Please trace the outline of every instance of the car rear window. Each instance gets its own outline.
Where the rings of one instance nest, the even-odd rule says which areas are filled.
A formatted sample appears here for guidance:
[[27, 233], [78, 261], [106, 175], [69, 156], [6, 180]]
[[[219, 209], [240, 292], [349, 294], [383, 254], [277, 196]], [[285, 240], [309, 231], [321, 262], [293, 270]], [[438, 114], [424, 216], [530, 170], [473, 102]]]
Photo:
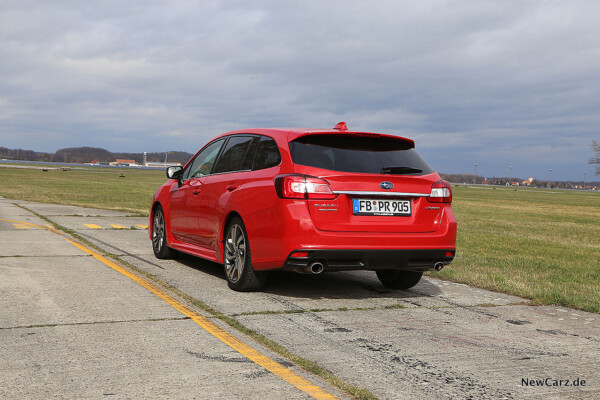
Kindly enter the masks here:
[[346, 172], [380, 174], [424, 175], [435, 172], [417, 152], [414, 148], [412, 143], [401, 139], [389, 138], [375, 135], [371, 136], [345, 135], [338, 134], [328, 135], [305, 135], [289, 143], [293, 163], [297, 164], [331, 170]]

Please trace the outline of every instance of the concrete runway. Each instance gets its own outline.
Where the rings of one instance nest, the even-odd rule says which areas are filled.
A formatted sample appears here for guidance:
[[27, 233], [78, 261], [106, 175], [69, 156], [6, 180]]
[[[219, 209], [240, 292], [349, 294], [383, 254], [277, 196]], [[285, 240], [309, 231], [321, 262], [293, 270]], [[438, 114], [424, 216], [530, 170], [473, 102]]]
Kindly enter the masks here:
[[[426, 277], [411, 291], [385, 290], [372, 272], [335, 273], [312, 276], [289, 273], [273, 273], [264, 292], [239, 294], [228, 289], [221, 266], [185, 255], [177, 260], [155, 260], [146, 230], [147, 220], [118, 212], [0, 199], [0, 218], [17, 222], [0, 221], [0, 398], [224, 398], [299, 399], [312, 397], [245, 357], [143, 287], [80, 250], [55, 233], [25, 223], [43, 226], [49, 223], [13, 203], [19, 204], [78, 234], [100, 248], [157, 277], [280, 344], [296, 354], [313, 361], [353, 385], [366, 387], [381, 399], [443, 399], [450, 398], [531, 399], [600, 399], [600, 316], [557, 306], [531, 306], [523, 299]], [[241, 340], [336, 397], [347, 398], [316, 377], [310, 375], [241, 334], [222, 326]], [[545, 385], [524, 384], [530, 380], [541, 381]], [[577, 379], [580, 386], [563, 386]]]

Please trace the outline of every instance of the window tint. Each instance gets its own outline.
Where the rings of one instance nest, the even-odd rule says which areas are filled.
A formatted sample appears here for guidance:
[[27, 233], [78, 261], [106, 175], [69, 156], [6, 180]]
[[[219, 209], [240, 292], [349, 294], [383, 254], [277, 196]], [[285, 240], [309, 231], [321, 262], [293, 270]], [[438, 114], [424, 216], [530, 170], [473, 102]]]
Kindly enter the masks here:
[[183, 179], [185, 180], [204, 176], [210, 174], [212, 168], [220, 149], [224, 142], [224, 138], [210, 144], [199, 153], [184, 173]]
[[384, 174], [423, 175], [434, 171], [416, 151], [409, 142], [392, 138], [349, 135], [341, 135], [307, 135], [289, 143], [293, 162], [297, 164], [338, 171], [362, 173]]
[[231, 136], [218, 160], [213, 173], [222, 173], [242, 170], [242, 164], [254, 137], [250, 136]]
[[260, 139], [260, 136], [255, 136], [252, 141], [247, 152], [241, 167], [242, 170], [252, 170], [252, 168], [254, 160]]
[[266, 137], [262, 137], [259, 143], [254, 162], [253, 170], [257, 170], [262, 169], [269, 168], [277, 165], [281, 162], [281, 158], [277, 143], [273, 139]]

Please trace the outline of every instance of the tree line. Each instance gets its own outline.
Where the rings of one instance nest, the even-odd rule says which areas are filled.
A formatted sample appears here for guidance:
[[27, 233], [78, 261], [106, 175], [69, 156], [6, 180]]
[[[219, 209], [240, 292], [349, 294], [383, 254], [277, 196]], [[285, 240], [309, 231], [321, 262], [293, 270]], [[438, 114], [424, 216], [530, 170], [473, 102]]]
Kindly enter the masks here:
[[[128, 153], [118, 152], [114, 153], [102, 148], [88, 147], [67, 148], [59, 149], [55, 153], [37, 152], [32, 150], [16, 149], [11, 149], [4, 147], [0, 147], [0, 159], [52, 162], [75, 163], [89, 163], [93, 161], [104, 162], [112, 162], [118, 159], [124, 159], [135, 160], [136, 163], [142, 164], [143, 160], [143, 153]], [[167, 154], [154, 152], [147, 154], [147, 162], [164, 162], [166, 157], [168, 162], [179, 162], [184, 164], [194, 155], [190, 153], [177, 151], [172, 151]]]

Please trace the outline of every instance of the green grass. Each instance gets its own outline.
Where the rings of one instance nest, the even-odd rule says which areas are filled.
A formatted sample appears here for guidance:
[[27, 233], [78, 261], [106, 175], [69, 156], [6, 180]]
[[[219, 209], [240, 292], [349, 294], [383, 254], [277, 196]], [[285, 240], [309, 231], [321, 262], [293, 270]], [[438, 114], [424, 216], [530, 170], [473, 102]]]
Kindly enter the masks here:
[[[596, 193], [571, 191], [453, 186], [453, 208], [458, 221], [457, 254], [455, 261], [441, 272], [429, 275], [484, 288], [525, 297], [541, 304], [555, 304], [600, 313], [600, 194]], [[0, 166], [0, 197], [126, 211], [146, 216], [154, 192], [166, 179], [163, 170], [119, 170], [96, 168], [65, 171], [47, 171], [6, 168]]]
[[522, 189], [480, 188], [453, 186], [453, 208], [458, 222], [457, 255], [453, 263], [442, 271], [431, 275], [479, 287], [517, 295], [531, 299], [540, 304], [555, 304], [600, 313], [600, 194], [583, 192]]
[[49, 170], [45, 172], [39, 169], [20, 169], [0, 166], [0, 196], [10, 199], [17, 199], [48, 203], [52, 203], [124, 211], [146, 216], [154, 193], [158, 186], [166, 181], [164, 170], [148, 170], [95, 168], [72, 169], [67, 171], [59, 170]]

